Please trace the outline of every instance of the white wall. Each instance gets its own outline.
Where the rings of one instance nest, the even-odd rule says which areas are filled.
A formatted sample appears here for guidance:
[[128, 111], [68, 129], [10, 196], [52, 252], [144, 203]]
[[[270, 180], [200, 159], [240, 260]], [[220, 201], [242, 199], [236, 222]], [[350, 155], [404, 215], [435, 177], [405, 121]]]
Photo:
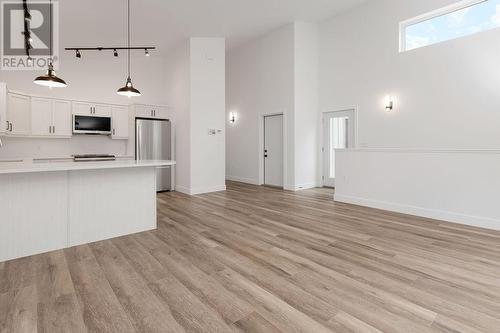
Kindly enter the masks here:
[[360, 205], [476, 226], [500, 230], [500, 208], [498, 204], [498, 196], [500, 189], [500, 151], [484, 152], [471, 151], [383, 150], [362, 150], [338, 151], [336, 164], [338, 177], [336, 181], [335, 200]]
[[[500, 42], [500, 28], [491, 31], [399, 54], [399, 22], [453, 3], [454, 0], [381, 0], [371, 1], [349, 12], [322, 23], [320, 29], [320, 107], [324, 112], [355, 105], [359, 106], [359, 146], [364, 147], [468, 149], [483, 148], [498, 148], [500, 143], [500, 132], [497, 127], [500, 122], [499, 104], [500, 100]], [[396, 112], [389, 114], [384, 111], [383, 100], [386, 94], [393, 94], [396, 99]]]
[[[225, 190], [225, 55], [225, 38], [191, 38], [190, 42], [191, 50], [190, 64], [191, 128], [191, 192], [195, 194]], [[215, 135], [209, 135], [209, 129], [217, 130]]]
[[177, 165], [176, 166], [176, 189], [187, 193], [191, 187], [191, 135], [190, 96], [190, 47], [189, 40], [186, 40], [173, 50], [167, 55], [165, 64], [166, 82], [165, 91], [167, 95], [171, 97], [169, 104], [174, 111], [173, 128], [175, 132], [175, 153]]
[[262, 115], [283, 113], [285, 121], [285, 189], [294, 190], [316, 186], [318, 181], [317, 159], [318, 111], [318, 73], [317, 26], [310, 23], [296, 22], [285, 26], [242, 46], [229, 51], [227, 65], [227, 113], [234, 112], [238, 115], [236, 123], [227, 125], [228, 134], [227, 145], [227, 179], [255, 184], [261, 184], [263, 180], [262, 161]]
[[[167, 95], [172, 96], [172, 105], [174, 109], [174, 123], [176, 127], [176, 157], [177, 161], [176, 172], [176, 189], [187, 194], [195, 194], [225, 190], [225, 42], [225, 38], [192, 38], [183, 42], [167, 56], [166, 66], [167, 80], [166, 89]], [[209, 135], [209, 129], [217, 130], [215, 135]]]
[[[368, 2], [349, 12], [322, 23], [320, 27], [320, 107], [322, 111], [332, 111], [355, 105], [359, 107], [358, 144], [363, 149], [337, 153], [336, 200], [500, 230], [500, 212], [495, 200], [500, 190], [498, 167], [499, 163], [500, 133], [498, 126], [500, 122], [500, 43], [500, 28], [490, 31], [399, 54], [399, 22], [451, 4], [455, 0], [380, 0]], [[396, 97], [395, 112], [385, 113], [383, 100], [388, 93]]]
[[[227, 58], [227, 83], [226, 88], [227, 112], [235, 112], [237, 116], [236, 124], [227, 124], [227, 168], [227, 178], [233, 180], [255, 184], [259, 184], [260, 157], [261, 153], [259, 130], [262, 115], [269, 114], [284, 113], [287, 121], [285, 128], [286, 133], [293, 132], [294, 78], [294, 25], [290, 24], [242, 46], [228, 51]], [[285, 164], [288, 176], [285, 184], [294, 184], [293, 163], [293, 143], [288, 140], [287, 149], [287, 160]]]
[[[95, 54], [84, 53], [82, 59], [76, 59], [73, 53], [66, 53], [61, 51], [62, 56], [60, 68], [57, 72], [58, 76], [62, 78], [68, 83], [68, 87], [59, 89], [50, 89], [34, 84], [33, 79], [44, 72], [35, 71], [0, 71], [0, 82], [6, 82], [8, 89], [25, 93], [56, 98], [120, 104], [142, 103], [147, 104], [167, 104], [169, 98], [164, 91], [165, 82], [164, 67], [164, 59], [156, 56], [147, 57], [143, 56], [133, 56], [132, 61], [132, 77], [134, 86], [141, 91], [143, 96], [131, 99], [116, 94], [116, 90], [125, 84], [126, 74], [126, 57], [122, 55], [116, 59], [111, 53]], [[134, 154], [133, 151], [127, 151], [127, 140], [112, 140], [108, 137], [81, 137], [75, 136], [70, 139], [46, 139], [12, 138], [6, 137], [2, 138], [4, 146], [0, 148], [0, 158], [8, 158], [55, 157], [66, 156], [77, 153], [109, 153], [117, 155]]]
[[295, 173], [295, 189], [308, 188], [320, 186], [319, 161], [319, 119], [318, 115], [319, 81], [318, 65], [319, 61], [318, 27], [317, 24], [301, 22], [295, 22], [295, 62], [294, 97], [295, 101], [294, 110], [294, 151], [295, 165], [294, 169]]

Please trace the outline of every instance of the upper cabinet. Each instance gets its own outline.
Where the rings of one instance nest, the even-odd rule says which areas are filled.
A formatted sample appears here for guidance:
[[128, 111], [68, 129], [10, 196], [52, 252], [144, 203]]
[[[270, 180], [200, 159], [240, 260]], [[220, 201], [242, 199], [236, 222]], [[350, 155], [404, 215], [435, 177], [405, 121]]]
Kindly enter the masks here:
[[129, 139], [129, 108], [122, 106], [112, 106], [112, 139]]
[[73, 114], [80, 115], [98, 116], [107, 117], [111, 117], [112, 109], [111, 105], [100, 104], [96, 104], [84, 102], [73, 102]]
[[0, 83], [0, 134], [2, 134], [6, 132], [7, 128], [7, 87], [5, 83]]
[[164, 106], [159, 106], [147, 105], [137, 104], [135, 105], [134, 106], [135, 112], [135, 116], [138, 117], [142, 118], [163, 119], [169, 119], [169, 115], [168, 108]]
[[45, 98], [31, 97], [31, 135], [36, 136], [71, 137], [72, 131], [71, 102], [62, 100], [56, 100]]
[[54, 132], [52, 133], [56, 136], [61, 136], [68, 137], [72, 136], [72, 121], [71, 102], [63, 100], [54, 100], [52, 108], [52, 123], [54, 127]]
[[30, 135], [31, 129], [31, 117], [30, 98], [29, 96], [15, 93], [8, 93], [7, 100], [7, 111], [6, 130], [7, 134], [12, 135], [16, 135], [25, 136]]

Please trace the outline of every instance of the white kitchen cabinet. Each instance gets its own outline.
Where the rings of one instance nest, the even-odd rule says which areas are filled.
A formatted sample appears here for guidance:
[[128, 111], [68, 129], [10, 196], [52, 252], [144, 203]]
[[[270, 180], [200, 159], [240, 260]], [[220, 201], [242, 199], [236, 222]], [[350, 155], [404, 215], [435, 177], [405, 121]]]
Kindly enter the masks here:
[[6, 132], [7, 126], [7, 87], [5, 83], [0, 83], [0, 134], [2, 134]]
[[68, 137], [72, 135], [71, 103], [67, 101], [44, 98], [33, 97], [31, 100], [31, 135], [35, 136], [60, 137]]
[[7, 135], [13, 135], [28, 136], [31, 131], [31, 116], [30, 97], [28, 96], [15, 93], [8, 93], [7, 120]]
[[171, 117], [169, 110], [169, 108], [163, 106], [159, 106], [155, 108], [155, 110], [156, 118], [163, 119], [170, 119]]
[[68, 137], [72, 136], [72, 123], [71, 102], [62, 100], [54, 100], [52, 108], [52, 115], [53, 135], [58, 136], [63, 136]]
[[31, 134], [35, 136], [48, 136], [52, 135], [52, 107], [53, 103], [52, 99], [39, 98], [31, 97]]
[[168, 119], [169, 117], [168, 112], [168, 108], [163, 106], [145, 105], [136, 104], [134, 107], [135, 107], [135, 116], [138, 117], [143, 118], [164, 119]]
[[98, 116], [109, 117], [111, 116], [111, 109], [112, 109], [110, 105], [100, 104], [96, 104], [84, 102], [73, 102], [73, 114], [80, 115]]
[[128, 107], [118, 106], [112, 106], [112, 134], [111, 139], [129, 139], [129, 111]]

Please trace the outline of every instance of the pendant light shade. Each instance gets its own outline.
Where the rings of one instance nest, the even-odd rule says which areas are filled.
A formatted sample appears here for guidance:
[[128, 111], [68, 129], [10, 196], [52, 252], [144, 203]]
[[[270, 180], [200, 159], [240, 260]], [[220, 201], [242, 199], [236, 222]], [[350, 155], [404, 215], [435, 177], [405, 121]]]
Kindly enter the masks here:
[[66, 82], [62, 79], [56, 76], [52, 63], [50, 63], [49, 66], [48, 70], [46, 74], [35, 78], [34, 83], [39, 85], [46, 86], [50, 88], [60, 88], [65, 87], [67, 86]]
[[118, 88], [117, 94], [124, 96], [130, 97], [134, 97], [141, 96], [141, 95], [140, 91], [134, 88], [130, 77], [128, 77], [125, 86], [119, 89]]
[[130, 97], [134, 97], [141, 96], [141, 95], [140, 91], [134, 88], [131, 80], [130, 73], [130, 0], [128, 0], [127, 14], [128, 16], [127, 27], [128, 51], [128, 55], [127, 59], [128, 63], [128, 75], [125, 86], [117, 90], [117, 94], [124, 96]]
[[52, 5], [52, 1], [50, 1], [49, 15], [50, 19], [50, 58], [47, 72], [45, 75], [39, 76], [35, 78], [34, 83], [39, 85], [46, 86], [52, 88], [59, 88], [66, 87], [67, 83], [62, 79], [56, 76], [56, 74], [53, 68], [53, 54], [52, 37], [53, 33], [52, 28], [52, 13], [53, 9]]

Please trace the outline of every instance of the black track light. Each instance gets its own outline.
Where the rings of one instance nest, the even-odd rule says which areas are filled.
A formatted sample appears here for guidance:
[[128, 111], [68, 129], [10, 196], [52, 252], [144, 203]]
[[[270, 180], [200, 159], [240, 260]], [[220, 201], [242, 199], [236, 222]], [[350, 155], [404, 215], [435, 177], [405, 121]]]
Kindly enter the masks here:
[[149, 57], [150, 55], [148, 49], [145, 49], [145, 56]]
[[118, 53], [116, 49], [114, 49], [114, 56], [117, 57], [118, 57]]
[[79, 50], [76, 50], [76, 56], [77, 58], [81, 58], [81, 54]]

